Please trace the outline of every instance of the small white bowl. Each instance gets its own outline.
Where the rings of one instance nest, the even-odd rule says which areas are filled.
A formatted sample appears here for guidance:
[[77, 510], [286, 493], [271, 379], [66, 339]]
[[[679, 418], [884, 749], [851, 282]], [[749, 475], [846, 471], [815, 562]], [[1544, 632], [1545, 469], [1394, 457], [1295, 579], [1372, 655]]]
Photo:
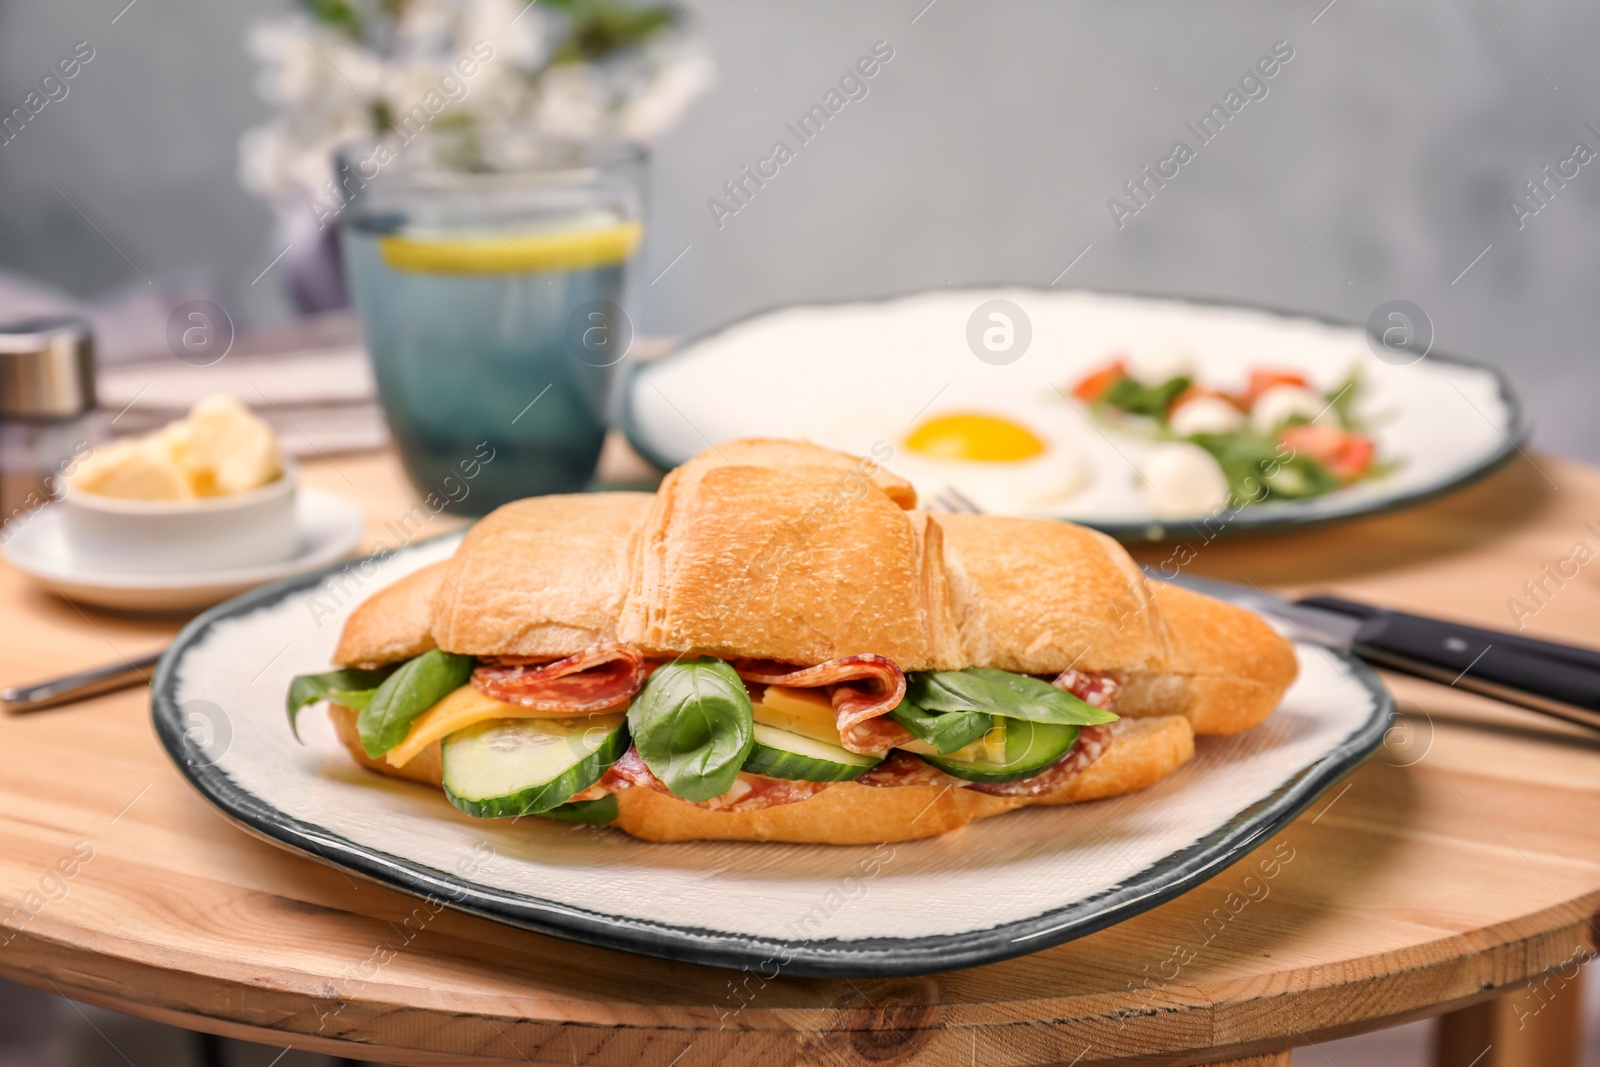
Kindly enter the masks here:
[[58, 504], [66, 540], [79, 565], [101, 571], [137, 574], [178, 574], [216, 571], [283, 562], [295, 553], [297, 541], [295, 498], [298, 474], [292, 462], [285, 459], [283, 473], [272, 483], [244, 493], [177, 501], [140, 501], [103, 496], [69, 487]]

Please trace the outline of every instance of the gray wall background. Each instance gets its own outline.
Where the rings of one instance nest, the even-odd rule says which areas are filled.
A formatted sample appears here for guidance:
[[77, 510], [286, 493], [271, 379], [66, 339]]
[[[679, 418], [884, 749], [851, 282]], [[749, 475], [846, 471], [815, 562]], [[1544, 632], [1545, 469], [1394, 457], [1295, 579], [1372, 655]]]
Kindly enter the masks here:
[[[644, 331], [686, 335], [775, 303], [999, 281], [1047, 284], [1091, 244], [1061, 284], [1202, 295], [1295, 308], [1361, 321], [1385, 299], [1410, 298], [1430, 312], [1440, 349], [1486, 360], [1512, 371], [1535, 406], [1540, 447], [1600, 462], [1600, 362], [1594, 355], [1600, 162], [1585, 167], [1520, 231], [1505, 201], [1581, 140], [1600, 151], [1600, 65], [1600, 12], [1591, 5], [1475, 0], [1252, 2], [1200, 5], [1069, 2], [697, 0], [691, 14], [717, 55], [719, 83], [656, 148], [646, 281], [690, 249], [644, 296]], [[0, 265], [89, 297], [154, 282], [207, 282], [239, 320], [266, 322], [288, 314], [273, 277], [249, 284], [278, 251], [270, 212], [235, 181], [236, 136], [266, 115], [242, 41], [249, 21], [279, 17], [271, 0], [139, 0], [112, 23], [127, 0], [0, 0], [0, 104], [7, 111], [75, 40], [90, 40], [97, 58], [14, 142], [0, 147]], [[880, 38], [896, 49], [884, 71], [739, 214], [718, 230], [704, 204]], [[1269, 88], [1119, 232], [1104, 203], [1145, 164], [1151, 164], [1278, 39], [1297, 53]]]

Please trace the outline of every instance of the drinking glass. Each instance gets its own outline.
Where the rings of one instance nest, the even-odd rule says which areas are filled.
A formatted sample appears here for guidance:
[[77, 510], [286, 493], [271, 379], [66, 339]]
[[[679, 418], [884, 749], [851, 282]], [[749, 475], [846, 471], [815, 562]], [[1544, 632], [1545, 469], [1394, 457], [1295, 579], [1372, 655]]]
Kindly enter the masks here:
[[341, 249], [390, 432], [412, 484], [437, 508], [475, 515], [522, 496], [583, 490], [593, 476], [606, 430], [616, 368], [631, 346], [630, 266], [642, 238], [644, 149], [627, 142], [566, 140], [513, 131], [464, 130], [348, 147], [338, 154], [338, 178], [349, 201], [341, 214]]

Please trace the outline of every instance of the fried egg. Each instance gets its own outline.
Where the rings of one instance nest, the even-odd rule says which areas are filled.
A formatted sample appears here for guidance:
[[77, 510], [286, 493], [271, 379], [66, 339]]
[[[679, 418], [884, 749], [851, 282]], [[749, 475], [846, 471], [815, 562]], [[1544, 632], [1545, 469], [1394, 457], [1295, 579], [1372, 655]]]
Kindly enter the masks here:
[[927, 415], [908, 427], [890, 428], [868, 415], [842, 421], [821, 443], [866, 455], [873, 441], [885, 441], [893, 451], [884, 466], [914, 483], [922, 506], [932, 506], [939, 497], [953, 497], [958, 504], [969, 502], [987, 513], [1023, 514], [1053, 511], [1082, 488], [1089, 473], [1081, 451], [1064, 435], [1023, 421], [1010, 413], [970, 410], [952, 410]]

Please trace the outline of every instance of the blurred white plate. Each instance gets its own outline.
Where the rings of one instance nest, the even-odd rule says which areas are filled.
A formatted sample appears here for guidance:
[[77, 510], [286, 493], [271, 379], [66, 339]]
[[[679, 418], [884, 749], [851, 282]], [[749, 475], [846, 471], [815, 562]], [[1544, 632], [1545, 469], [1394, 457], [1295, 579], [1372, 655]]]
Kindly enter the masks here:
[[[1266, 502], [1205, 523], [1203, 536], [1337, 521], [1419, 503], [1478, 480], [1511, 457], [1529, 435], [1530, 423], [1511, 383], [1496, 370], [1433, 353], [1405, 367], [1376, 358], [1361, 327], [1248, 307], [1090, 292], [1009, 288], [937, 291], [878, 301], [792, 307], [761, 313], [685, 344], [669, 358], [637, 366], [625, 389], [622, 425], [634, 448], [663, 467], [673, 467], [712, 444], [743, 436], [790, 436], [866, 453], [876, 439], [885, 441], [908, 468], [920, 459], [904, 450], [903, 437], [927, 416], [956, 411], [986, 411], [1012, 416], [1047, 440], [1068, 472], [1074, 458], [1089, 470], [1089, 483], [1055, 507], [1029, 512], [1082, 522], [1126, 540], [1160, 540], [1201, 530], [1201, 519], [1158, 519], [1138, 484], [1138, 470], [1153, 443], [1096, 426], [1068, 395], [1078, 377], [1122, 352], [1155, 359], [1174, 347], [1189, 350], [1202, 384], [1240, 387], [1253, 365], [1301, 369], [1321, 390], [1335, 390], [1354, 366], [1364, 375], [1361, 408], [1373, 427], [1381, 460], [1399, 461], [1394, 472], [1312, 500]], [[977, 357], [967, 338], [979, 305], [997, 298], [1015, 303], [1025, 314], [1032, 337], [1016, 361], [996, 366]], [[918, 485], [926, 499], [935, 489]]]
[[20, 523], [3, 550], [11, 564], [66, 599], [109, 608], [139, 611], [180, 611], [208, 607], [261, 584], [312, 571], [342, 559], [359, 545], [365, 525], [357, 506], [335, 494], [301, 486], [295, 503], [299, 542], [294, 556], [282, 562], [255, 567], [175, 575], [145, 575], [91, 570], [77, 562], [63, 534], [61, 517], [54, 506], [47, 506]]

